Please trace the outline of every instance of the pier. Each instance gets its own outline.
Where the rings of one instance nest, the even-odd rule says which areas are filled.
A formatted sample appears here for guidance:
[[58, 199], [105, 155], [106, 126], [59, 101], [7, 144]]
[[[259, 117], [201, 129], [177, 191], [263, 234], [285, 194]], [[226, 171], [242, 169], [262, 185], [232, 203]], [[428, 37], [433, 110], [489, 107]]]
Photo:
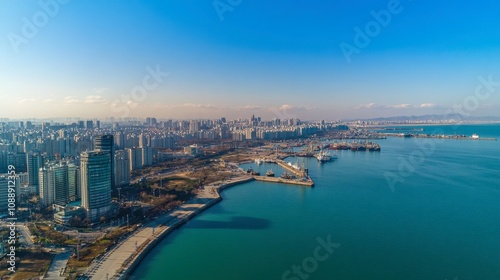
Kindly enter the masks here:
[[284, 160], [278, 159], [277, 158], [276, 162], [279, 166], [285, 169], [289, 172], [297, 176], [298, 177], [302, 178], [306, 177], [307, 174], [305, 174], [304, 170], [299, 170], [291, 166], [286, 162]]
[[484, 138], [476, 137], [478, 138], [462, 135], [452, 135], [430, 134], [420, 134], [398, 133], [381, 133], [384, 135], [391, 137], [413, 138], [432, 138], [441, 139], [462, 140], [474, 140], [493, 141], [497, 141], [497, 139], [495, 138]]
[[253, 177], [256, 181], [260, 181], [276, 183], [288, 184], [292, 185], [307, 186], [311, 187], [315, 185], [312, 179], [286, 179], [277, 177], [259, 176], [253, 176]]

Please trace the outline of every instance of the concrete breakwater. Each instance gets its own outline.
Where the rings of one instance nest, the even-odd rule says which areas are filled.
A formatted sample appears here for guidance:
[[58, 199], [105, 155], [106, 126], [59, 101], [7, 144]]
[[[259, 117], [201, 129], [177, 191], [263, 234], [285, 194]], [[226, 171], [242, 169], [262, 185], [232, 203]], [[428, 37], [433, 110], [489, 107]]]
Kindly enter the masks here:
[[295, 175], [301, 178], [306, 176], [304, 175], [306, 175], [304, 171], [300, 169], [297, 169], [288, 164], [286, 161], [279, 159], [277, 159], [276, 162], [279, 166], [285, 169]]
[[289, 184], [294, 185], [307, 186], [311, 187], [314, 186], [314, 182], [310, 179], [287, 179], [276, 177], [258, 176], [254, 176], [253, 178], [258, 181], [271, 182], [276, 183]]
[[494, 138], [486, 138], [476, 137], [461, 135], [452, 135], [430, 134], [420, 134], [400, 133], [381, 133], [389, 137], [394, 137], [415, 138], [435, 138], [442, 139], [463, 140], [478, 140], [491, 141], [495, 141], [498, 139]]

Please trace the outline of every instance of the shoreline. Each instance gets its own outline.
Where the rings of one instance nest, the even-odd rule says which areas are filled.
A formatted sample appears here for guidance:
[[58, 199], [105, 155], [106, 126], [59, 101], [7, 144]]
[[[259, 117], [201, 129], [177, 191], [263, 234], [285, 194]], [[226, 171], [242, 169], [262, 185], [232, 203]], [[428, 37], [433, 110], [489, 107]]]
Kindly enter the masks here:
[[155, 248], [157, 244], [174, 231], [179, 228], [190, 220], [223, 200], [221, 193], [225, 190], [231, 187], [253, 181], [256, 179], [252, 177], [244, 178], [228, 183], [219, 185], [218, 187], [214, 188], [217, 194], [217, 197], [209, 201], [201, 207], [195, 210], [190, 214], [173, 225], [156, 237], [150, 242], [139, 252], [137, 254], [133, 261], [119, 274], [121, 274], [118, 279], [128, 279], [146, 256]]
[[79, 279], [128, 279], [146, 256], [155, 248], [157, 244], [175, 230], [179, 228], [190, 220], [219, 202], [223, 200], [221, 194], [224, 190], [237, 185], [247, 183], [255, 180], [255, 178], [246, 176], [239, 176], [232, 180], [215, 185], [205, 186], [200, 194], [171, 211], [146, 224], [123, 241], [106, 255], [105, 259], [96, 263], [96, 267], [90, 266], [84, 276], [89, 278], [76, 278]]
[[493, 121], [491, 122], [480, 122], [460, 123], [426, 123], [418, 124], [420, 123], [410, 124], [387, 124], [375, 125], [371, 125], [363, 126], [366, 128], [375, 128], [396, 127], [409, 127], [416, 126], [414, 127], [421, 126], [453, 126], [474, 125], [496, 125], [500, 124], [500, 121]]

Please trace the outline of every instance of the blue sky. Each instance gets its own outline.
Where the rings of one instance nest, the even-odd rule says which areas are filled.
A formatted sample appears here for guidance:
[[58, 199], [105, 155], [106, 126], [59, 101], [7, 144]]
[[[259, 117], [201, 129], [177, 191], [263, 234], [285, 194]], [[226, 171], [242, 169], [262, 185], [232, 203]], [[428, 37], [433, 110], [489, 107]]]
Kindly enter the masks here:
[[[440, 2], [411, 0], [331, 1], [190, 0], [178, 1], [78, 1], [74, 0], [8, 1], [0, 1], [0, 117], [19, 118], [41, 117], [99, 117], [215, 118], [219, 117], [242, 118], [255, 114], [265, 118], [294, 117], [314, 120], [405, 115], [442, 114], [457, 104], [471, 101], [481, 76], [500, 82], [500, 3], [493, 1], [448, 1]], [[500, 86], [497, 91], [467, 107], [472, 115], [498, 115], [500, 107]], [[366, 46], [355, 45], [356, 27], [362, 30], [374, 22], [373, 13], [390, 14], [390, 19], [373, 31]], [[343, 42], [359, 49], [347, 60], [340, 46]], [[156, 78], [150, 77], [152, 70], [161, 72]], [[222, 13], [216, 6], [230, 8]], [[390, 7], [397, 7], [397, 13], [392, 13]], [[35, 32], [25, 26], [33, 24]]]

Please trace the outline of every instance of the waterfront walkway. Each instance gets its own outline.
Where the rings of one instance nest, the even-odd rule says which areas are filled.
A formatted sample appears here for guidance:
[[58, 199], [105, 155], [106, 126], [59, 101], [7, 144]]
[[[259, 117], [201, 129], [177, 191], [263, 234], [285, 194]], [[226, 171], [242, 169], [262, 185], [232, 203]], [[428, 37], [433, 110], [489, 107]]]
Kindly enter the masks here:
[[63, 280], [67, 278], [64, 275], [65, 270], [68, 260], [73, 252], [68, 251], [64, 251], [55, 255], [52, 261], [49, 269], [46, 275], [43, 279], [46, 280]]
[[162, 238], [178, 226], [182, 224], [221, 199], [219, 193], [223, 188], [236, 184], [253, 180], [253, 178], [248, 176], [239, 176], [221, 184], [206, 186], [198, 193], [196, 197], [170, 212], [161, 216], [155, 220], [147, 223], [140, 228], [111, 250], [98, 259], [94, 260], [83, 277], [77, 279], [97, 279], [101, 280], [110, 279], [124, 279], [131, 270], [132, 266], [137, 265], [139, 258], [145, 257], [142, 252], [160, 237]]

